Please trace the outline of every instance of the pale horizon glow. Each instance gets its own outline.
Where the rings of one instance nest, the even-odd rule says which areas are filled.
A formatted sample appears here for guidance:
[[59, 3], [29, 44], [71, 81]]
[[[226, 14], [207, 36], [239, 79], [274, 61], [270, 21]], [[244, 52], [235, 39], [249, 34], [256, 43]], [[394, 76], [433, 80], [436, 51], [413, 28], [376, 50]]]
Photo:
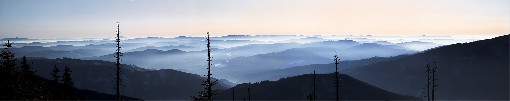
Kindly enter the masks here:
[[50, 38], [105, 38], [114, 36], [116, 28], [116, 21], [120, 22], [122, 36], [131, 37], [164, 37], [187, 36], [202, 36], [209, 32], [216, 36], [236, 34], [249, 35], [380, 35], [384, 36], [399, 35], [407, 36], [422, 35], [475, 36], [497, 36], [510, 34], [510, 1], [506, 0], [387, 0], [288, 0], [74, 0], [70, 1], [64, 0], [40, 0], [36, 1], [26, 0], [0, 1], [0, 38], [11, 37]]

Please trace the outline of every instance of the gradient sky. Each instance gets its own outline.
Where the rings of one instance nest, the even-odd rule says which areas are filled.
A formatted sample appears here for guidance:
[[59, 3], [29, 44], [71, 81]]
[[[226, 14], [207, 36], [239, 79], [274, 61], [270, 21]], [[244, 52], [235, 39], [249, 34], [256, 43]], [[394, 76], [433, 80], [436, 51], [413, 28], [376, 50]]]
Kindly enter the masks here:
[[52, 38], [105, 38], [114, 36], [116, 22], [120, 21], [122, 35], [129, 37], [146, 37], [150, 36], [171, 37], [182, 35], [193, 36], [203, 36], [206, 32], [210, 32], [214, 35], [243, 34], [330, 34], [342, 35], [359, 34], [365, 35], [369, 34], [374, 35], [487, 35], [496, 36], [510, 33], [510, 0], [0, 0], [0, 38], [9, 37]]

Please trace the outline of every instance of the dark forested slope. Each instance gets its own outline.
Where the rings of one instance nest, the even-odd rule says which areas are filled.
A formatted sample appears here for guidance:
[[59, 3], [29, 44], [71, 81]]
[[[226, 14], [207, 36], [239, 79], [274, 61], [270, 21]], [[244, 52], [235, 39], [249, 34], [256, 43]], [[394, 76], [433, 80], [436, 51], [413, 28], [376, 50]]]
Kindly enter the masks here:
[[[222, 100], [232, 100], [232, 90], [235, 90], [234, 95], [236, 100], [241, 100], [245, 99], [248, 100], [248, 88], [250, 88], [250, 99], [253, 100], [306, 100], [308, 95], [312, 92], [313, 74], [305, 74], [305, 75], [283, 78], [277, 81], [264, 81], [256, 83], [250, 84], [246, 83], [237, 85], [235, 87], [225, 90], [218, 94], [217, 99]], [[347, 75], [339, 74], [339, 78], [341, 79], [340, 90], [340, 98], [346, 100], [417, 100], [418, 98], [410, 96], [405, 96], [386, 91], [355, 79]], [[318, 100], [335, 100], [335, 93], [334, 80], [335, 76], [332, 74], [316, 74], [316, 93]]]
[[416, 96], [422, 96], [426, 95], [423, 88], [425, 88], [427, 77], [425, 72], [427, 63], [433, 65], [433, 61], [437, 62], [438, 90], [436, 95], [438, 99], [465, 100], [504, 100], [509, 98], [509, 41], [509, 35], [467, 43], [461, 43], [434, 48], [423, 52], [389, 61], [381, 62], [359, 67], [346, 69], [345, 73], [355, 78], [381, 88], [401, 94], [406, 94]]
[[[189, 99], [190, 96], [195, 95], [204, 88], [200, 85], [205, 78], [195, 74], [187, 73], [169, 69], [153, 70], [143, 69], [135, 66], [127, 65], [122, 65], [122, 81], [121, 94], [124, 95], [144, 99], [144, 100], [151, 99], [156, 99], [160, 100], [165, 99]], [[69, 66], [73, 72], [72, 73], [72, 77], [76, 87], [110, 94], [113, 94], [114, 80], [114, 63], [98, 60], [82, 60], [65, 58], [63, 59], [37, 59], [31, 60], [36, 68], [38, 75], [45, 77], [50, 77], [50, 73], [55, 64], [60, 69], [65, 66]], [[229, 83], [225, 83], [226, 80], [219, 80], [224, 82], [220, 82], [216, 89], [224, 89], [230, 85]]]

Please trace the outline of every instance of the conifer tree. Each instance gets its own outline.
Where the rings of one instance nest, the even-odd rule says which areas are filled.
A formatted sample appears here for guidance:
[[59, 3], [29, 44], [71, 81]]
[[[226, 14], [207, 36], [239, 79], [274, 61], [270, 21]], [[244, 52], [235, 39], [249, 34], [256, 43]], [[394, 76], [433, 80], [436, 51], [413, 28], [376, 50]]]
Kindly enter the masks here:
[[21, 98], [25, 100], [30, 99], [35, 97], [33, 96], [37, 96], [40, 89], [34, 89], [37, 87], [34, 85], [34, 81], [33, 79], [34, 75], [33, 71], [30, 70], [30, 65], [29, 65], [25, 56], [23, 56], [21, 63], [20, 72], [18, 73], [20, 73], [17, 83], [18, 81], [18, 87], [19, 87], [18, 91], [20, 95], [21, 93]]
[[8, 42], [4, 44], [5, 47], [3, 51], [2, 49], [2, 72], [3, 72], [2, 74], [6, 75], [8, 77], [14, 77], [17, 72], [16, 69], [16, 59], [13, 53], [9, 51], [9, 47], [10, 48], [12, 47], [12, 43], [9, 42], [9, 39]]
[[207, 58], [208, 63], [208, 67], [207, 69], [208, 71], [206, 75], [203, 75], [207, 77], [205, 81], [204, 80], [202, 84], [200, 84], [206, 86], [204, 91], [199, 92], [199, 95], [197, 96], [192, 96], [193, 100], [198, 101], [211, 101], [213, 100], [213, 96], [217, 94], [217, 92], [216, 90], [212, 90], [212, 87], [218, 83], [218, 80], [212, 81], [211, 80], [211, 75], [212, 77], [211, 70], [211, 57], [210, 40], [209, 32], [207, 32], [207, 36], [206, 39], [207, 43], [207, 47], [208, 55], [207, 53], [208, 59]]
[[306, 97], [309, 99], [307, 100], [314, 101], [317, 99], [316, 92], [316, 83], [315, 85], [316, 79], [316, 74], [314, 69], [313, 76], [313, 81], [312, 88], [313, 86], [312, 91], [312, 93]]
[[62, 99], [64, 94], [62, 92], [64, 87], [61, 86], [60, 80], [62, 77], [58, 74], [60, 74], [60, 70], [58, 69], [56, 65], [54, 65], [54, 67], [51, 73], [51, 78], [52, 76], [51, 82], [53, 83], [50, 83], [51, 89], [51, 91], [53, 99]]
[[71, 72], [72, 72], [70, 68], [67, 66], [65, 66], [64, 71], [62, 78], [62, 84], [63, 82], [64, 86], [69, 87], [74, 87], [74, 84], [71, 77]]
[[337, 55], [334, 56], [335, 66], [335, 74], [334, 72], [335, 78], [335, 82], [334, 84], [336, 85], [334, 85], [336, 93], [335, 91], [336, 98], [336, 101], [339, 101], [340, 99], [339, 94], [340, 80], [338, 76], [339, 74], [338, 70], [339, 68], [338, 69], [339, 60]]
[[51, 73], [53, 83], [54, 82], [55, 83], [59, 83], [60, 76], [58, 75], [60, 71], [55, 64], [54, 67]]
[[235, 101], [235, 87], [232, 87], [232, 100]]
[[21, 97], [17, 96], [19, 91], [18, 77], [18, 73], [16, 69], [16, 59], [13, 53], [9, 51], [9, 47], [10, 49], [12, 47], [12, 43], [8, 40], [9, 41], [2, 46], [5, 46], [4, 50], [2, 50], [1, 56], [1, 60], [2, 64], [0, 70], [0, 76], [2, 81], [0, 83], [0, 99], [18, 99]]
[[121, 84], [122, 81], [121, 76], [120, 56], [122, 56], [122, 53], [120, 51], [121, 47], [120, 46], [120, 25], [118, 21], [117, 24], [117, 28], [116, 41], [115, 39], [116, 45], [116, 57], [115, 55], [116, 61], [115, 68], [116, 72], [115, 83], [116, 83], [115, 88], [116, 94], [115, 96], [117, 100], [121, 100], [120, 88]]
[[249, 86], [248, 89], [248, 101], [251, 101], [251, 92]]
[[251, 101], [251, 96], [250, 87], [248, 87], [248, 101]]
[[435, 60], [433, 62], [434, 66], [432, 70], [432, 87], [431, 96], [431, 100], [434, 101], [436, 100], [435, 96], [435, 92], [437, 88], [436, 87], [438, 86], [436, 81], [438, 80], [437, 77], [436, 73], [437, 71], [437, 64]]
[[436, 100], [435, 95], [435, 94], [437, 90], [437, 85], [438, 87], [437, 80], [438, 80], [436, 72], [437, 72], [437, 63], [434, 59], [433, 61], [433, 67], [430, 66], [430, 64], [427, 64], [427, 71], [426, 69], [427, 77], [427, 94], [426, 96], [428, 101], [434, 101]]
[[431, 72], [430, 65], [428, 64], [426, 65], [427, 69], [426, 71], [427, 79], [427, 96], [426, 94], [427, 101], [431, 101], [430, 91], [430, 87], [431, 75], [430, 77]]
[[313, 90], [312, 94], [313, 96], [313, 100], [316, 100], [317, 98], [317, 94], [316, 96], [315, 92], [317, 89], [317, 87], [315, 85], [315, 69], [313, 72]]
[[18, 70], [18, 68], [16, 63], [16, 59], [13, 53], [9, 51], [9, 47], [10, 49], [12, 47], [12, 43], [8, 40], [9, 41], [2, 46], [5, 46], [4, 50], [2, 50], [1, 59], [0, 59], [2, 64], [0, 70], [0, 77], [2, 77], [0, 80], [0, 99], [13, 100], [29, 100], [38, 98], [42, 98], [44, 95], [38, 92], [40, 92], [42, 88], [38, 85], [33, 83], [34, 82], [33, 77], [34, 77], [33, 73], [30, 69], [30, 66], [27, 61], [25, 56], [23, 57], [21, 61], [21, 65]]
[[34, 72], [30, 70], [30, 65], [29, 65], [25, 56], [23, 56], [21, 63], [21, 67], [20, 71], [21, 69], [21, 74], [25, 77], [31, 77], [34, 73]]
[[27, 64], [27, 60], [25, 56], [23, 56], [21, 61], [21, 65], [20, 69], [21, 73], [28, 73], [30, 71], [30, 67], [28, 63]]
[[74, 84], [71, 77], [71, 72], [72, 72], [70, 68], [67, 66], [65, 66], [63, 75], [62, 75], [63, 93], [63, 94], [62, 98], [68, 100], [73, 99], [77, 99], [73, 96], [74, 94], [73, 90]]

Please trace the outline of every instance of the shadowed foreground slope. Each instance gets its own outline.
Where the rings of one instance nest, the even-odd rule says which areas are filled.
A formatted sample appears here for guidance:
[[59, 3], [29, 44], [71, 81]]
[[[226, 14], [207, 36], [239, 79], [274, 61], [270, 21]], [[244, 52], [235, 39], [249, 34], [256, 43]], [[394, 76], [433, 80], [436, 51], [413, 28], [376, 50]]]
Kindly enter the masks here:
[[424, 89], [426, 86], [426, 65], [434, 60], [437, 62], [438, 90], [436, 95], [438, 99], [443, 100], [508, 100], [509, 96], [509, 47], [510, 39], [509, 35], [505, 35], [499, 37], [467, 43], [461, 43], [439, 47], [415, 54], [388, 61], [381, 62], [355, 68], [346, 69], [344, 73], [349, 75], [355, 78], [373, 85], [396, 93], [417, 96], [425, 96]]
[[[204, 88], [199, 84], [206, 78], [195, 74], [187, 73], [169, 69], [155, 70], [149, 70], [130, 65], [122, 65], [122, 81], [123, 89], [121, 89], [121, 94], [127, 96], [134, 97], [146, 100], [179, 100], [188, 99], [193, 95], [202, 90]], [[73, 71], [72, 77], [77, 88], [88, 89], [109, 94], [113, 94], [114, 80], [114, 63], [100, 60], [84, 60], [64, 58], [65, 59], [35, 59], [31, 60], [38, 75], [49, 78], [52, 67], [55, 65], [60, 68], [63, 66], [69, 66]], [[226, 80], [219, 80], [220, 82], [215, 89], [224, 89], [231, 84], [225, 84]]]
[[[312, 92], [313, 74], [306, 74], [304, 75], [295, 76], [293, 77], [283, 78], [277, 81], [263, 81], [259, 83], [249, 84], [241, 84], [237, 85], [233, 88], [228, 89], [218, 94], [217, 99], [222, 100], [232, 100], [232, 89], [235, 89], [235, 99], [238, 100], [248, 99], [248, 93], [247, 89], [250, 88], [251, 95], [250, 96], [251, 100], [306, 100], [306, 97]], [[344, 74], [340, 74], [339, 77], [341, 81], [340, 95], [342, 99], [347, 100], [418, 100], [418, 98], [410, 96], [406, 96], [397, 94], [390, 92], [384, 90], [370, 85], [364, 82], [362, 82]], [[316, 74], [316, 83], [317, 93], [316, 93], [318, 100], [335, 100], [334, 75], [332, 74]]]

